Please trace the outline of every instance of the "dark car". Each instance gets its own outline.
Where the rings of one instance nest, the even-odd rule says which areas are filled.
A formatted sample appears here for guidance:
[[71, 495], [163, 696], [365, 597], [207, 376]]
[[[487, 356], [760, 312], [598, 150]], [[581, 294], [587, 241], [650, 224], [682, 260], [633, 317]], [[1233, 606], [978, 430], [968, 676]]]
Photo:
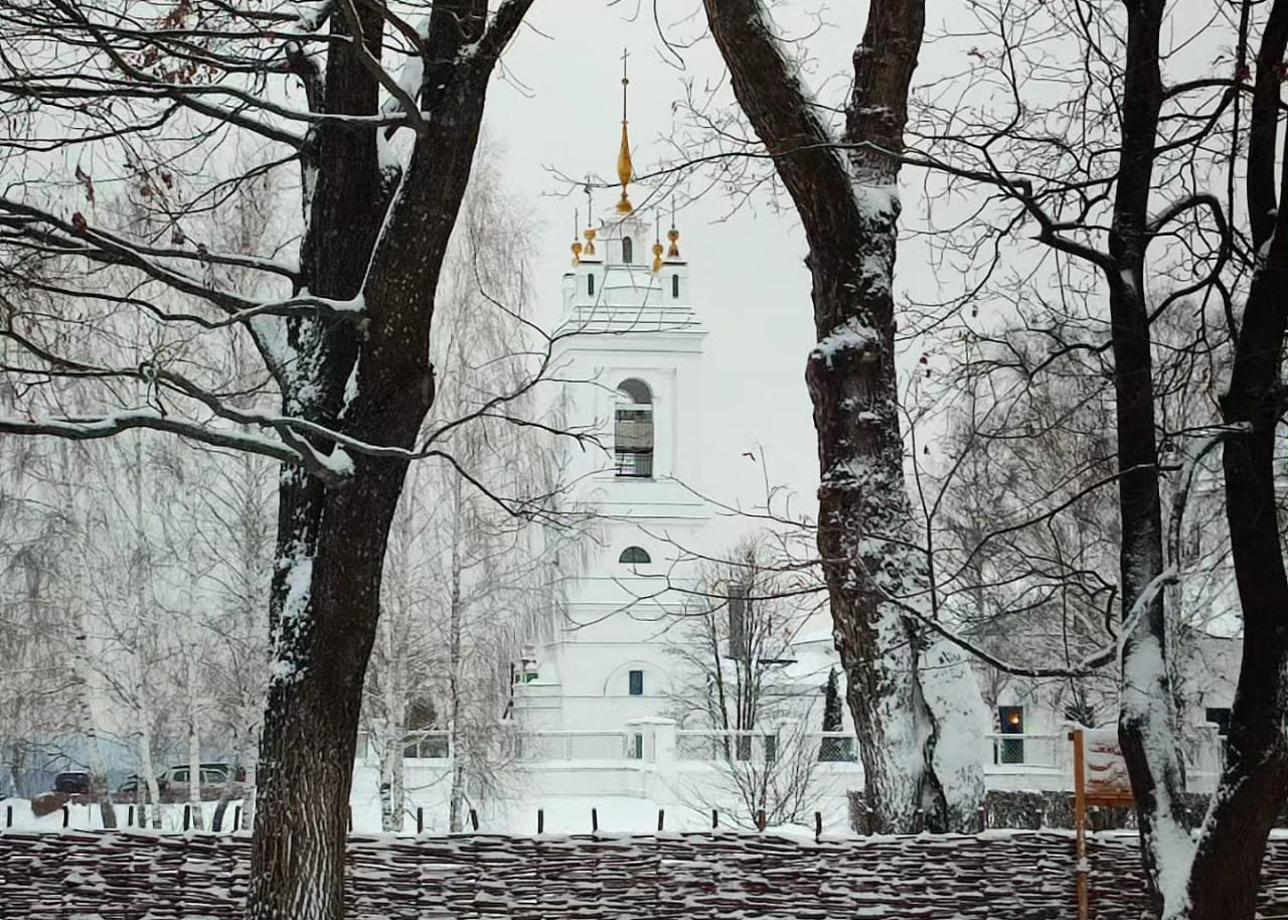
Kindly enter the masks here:
[[70, 795], [88, 795], [91, 791], [91, 777], [88, 772], [80, 771], [67, 771], [56, 775], [53, 786], [53, 791]]

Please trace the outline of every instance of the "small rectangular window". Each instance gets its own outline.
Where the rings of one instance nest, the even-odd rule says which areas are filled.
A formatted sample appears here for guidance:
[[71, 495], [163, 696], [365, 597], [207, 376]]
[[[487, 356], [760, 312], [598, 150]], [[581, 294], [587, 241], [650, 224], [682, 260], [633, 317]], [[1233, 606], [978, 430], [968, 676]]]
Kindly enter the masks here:
[[595, 279], [593, 274], [587, 274], [587, 290], [588, 296], [594, 296], [595, 292]]
[[680, 291], [680, 281], [677, 273], [671, 276], [671, 281], [672, 295], [673, 299], [678, 299]]
[[[1024, 735], [1023, 706], [998, 706], [998, 717], [1001, 735]], [[1020, 738], [1002, 740], [995, 750], [995, 762], [1003, 764], [1020, 764], [1025, 763], [1024, 739]]]
[[1231, 717], [1231, 709], [1226, 707], [1207, 707], [1205, 715], [1205, 721], [1216, 725], [1218, 734], [1223, 739], [1228, 737], [1230, 731]]
[[644, 693], [644, 674], [642, 670], [631, 670], [629, 673], [629, 695], [636, 696], [642, 696]]

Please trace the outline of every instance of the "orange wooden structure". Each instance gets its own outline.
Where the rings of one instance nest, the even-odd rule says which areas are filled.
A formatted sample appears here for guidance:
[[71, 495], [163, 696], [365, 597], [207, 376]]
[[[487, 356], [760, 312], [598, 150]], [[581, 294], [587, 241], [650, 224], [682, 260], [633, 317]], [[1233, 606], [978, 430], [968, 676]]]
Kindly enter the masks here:
[[1089, 895], [1089, 867], [1086, 844], [1087, 806], [1130, 806], [1134, 803], [1128, 774], [1118, 743], [1116, 730], [1098, 730], [1074, 729], [1068, 736], [1073, 743], [1076, 847], [1076, 875], [1078, 906], [1078, 920], [1090, 920]]

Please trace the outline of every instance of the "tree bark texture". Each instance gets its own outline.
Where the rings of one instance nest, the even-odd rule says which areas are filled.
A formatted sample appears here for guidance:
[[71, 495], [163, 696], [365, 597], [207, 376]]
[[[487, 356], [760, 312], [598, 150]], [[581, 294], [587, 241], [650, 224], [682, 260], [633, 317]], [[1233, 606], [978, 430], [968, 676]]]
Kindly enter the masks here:
[[[366, 313], [359, 335], [346, 321], [295, 317], [286, 323], [296, 367], [277, 368], [286, 413], [319, 422], [369, 444], [411, 449], [434, 397], [434, 377], [429, 361], [429, 338], [439, 272], [471, 170], [488, 81], [497, 57], [532, 1], [508, 0], [490, 20], [485, 0], [439, 0], [431, 10], [420, 104], [427, 123], [403, 172], [395, 177], [381, 171], [375, 130], [329, 121], [314, 131], [305, 170], [307, 226], [300, 260], [306, 287], [316, 295], [344, 300], [362, 295]], [[348, 481], [335, 489], [297, 469], [284, 470], [280, 485], [277, 555], [270, 606], [273, 670], [260, 748], [249, 914], [252, 920], [339, 920], [343, 915], [343, 873], [351, 780], [364, 676], [376, 629], [385, 546], [408, 464], [398, 457], [357, 455]], [[377, 7], [354, 4], [352, 21], [332, 13], [333, 42], [323, 75], [301, 70], [312, 99], [329, 113], [374, 115], [378, 112], [378, 80], [361, 61], [355, 30], [374, 59], [380, 59], [383, 21]]]
[[[920, 48], [925, 14], [923, 0], [873, 0], [864, 36], [853, 55], [855, 81], [841, 144], [831, 137], [782, 52], [761, 0], [704, 0], [711, 29], [732, 76], [733, 89], [797, 207], [808, 239], [814, 323], [819, 342], [808, 358], [806, 380], [813, 405], [821, 474], [818, 540], [850, 706], [859, 736], [872, 831], [944, 830], [972, 826], [982, 791], [982, 774], [967, 743], [942, 743], [944, 730], [982, 731], [979, 695], [966, 666], [941, 647], [932, 648], [912, 607], [929, 616], [927, 559], [915, 546], [913, 519], [904, 477], [894, 344], [896, 322], [892, 287], [899, 208], [897, 185], [910, 82]], [[944, 669], [924, 668], [930, 655]]]
[[1225, 422], [1238, 430], [1224, 441], [1223, 470], [1235, 577], [1243, 614], [1243, 639], [1241, 667], [1233, 705], [1226, 766], [1201, 833], [1188, 881], [1188, 916], [1192, 920], [1252, 920], [1266, 840], [1288, 793], [1288, 749], [1284, 727], [1288, 722], [1288, 583], [1277, 511], [1275, 433], [1285, 407], [1282, 367], [1288, 311], [1288, 218], [1283, 207], [1288, 174], [1276, 154], [1285, 51], [1288, 46], [1288, 1], [1274, 0], [1258, 49], [1248, 155], [1247, 200], [1254, 250], [1260, 254], [1244, 309], [1229, 387], [1220, 404]]
[[1159, 44], [1165, 0], [1129, 0], [1127, 4], [1126, 58], [1123, 76], [1121, 146], [1109, 243], [1110, 264], [1106, 268], [1112, 333], [1121, 526], [1120, 575], [1123, 617], [1119, 736], [1137, 807], [1143, 862], [1157, 905], [1167, 853], [1184, 852], [1189, 843], [1177, 797], [1184, 788], [1183, 765], [1177, 749], [1176, 717], [1170, 677], [1164, 595], [1153, 582], [1164, 574], [1164, 556], [1149, 310], [1145, 288], [1147, 250], [1151, 241], [1150, 207], [1159, 120], [1164, 92], [1159, 67]]

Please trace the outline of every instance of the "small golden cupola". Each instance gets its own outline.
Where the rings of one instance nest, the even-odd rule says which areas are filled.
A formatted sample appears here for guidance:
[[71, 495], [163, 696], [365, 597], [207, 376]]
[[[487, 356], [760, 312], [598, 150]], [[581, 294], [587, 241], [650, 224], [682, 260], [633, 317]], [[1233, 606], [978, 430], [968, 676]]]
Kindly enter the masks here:
[[573, 256], [572, 263], [574, 266], [580, 263], [581, 257], [583, 250], [583, 246], [578, 237], [580, 226], [580, 222], [579, 213], [575, 212], [573, 241], [570, 248]]
[[583, 233], [585, 243], [579, 256], [580, 260], [596, 260], [597, 256], [595, 241], [597, 237], [597, 231], [593, 224], [594, 207], [592, 186], [588, 177], [583, 189], [586, 196], [587, 206], [588, 224]]
[[624, 49], [622, 57], [623, 64], [622, 89], [622, 110], [621, 137], [617, 165], [617, 173], [621, 188], [621, 196], [616, 208], [619, 213], [628, 214], [634, 210], [628, 196], [628, 186], [634, 177], [633, 165], [631, 156], [628, 129], [627, 90], [629, 83], [627, 68], [628, 51]]

